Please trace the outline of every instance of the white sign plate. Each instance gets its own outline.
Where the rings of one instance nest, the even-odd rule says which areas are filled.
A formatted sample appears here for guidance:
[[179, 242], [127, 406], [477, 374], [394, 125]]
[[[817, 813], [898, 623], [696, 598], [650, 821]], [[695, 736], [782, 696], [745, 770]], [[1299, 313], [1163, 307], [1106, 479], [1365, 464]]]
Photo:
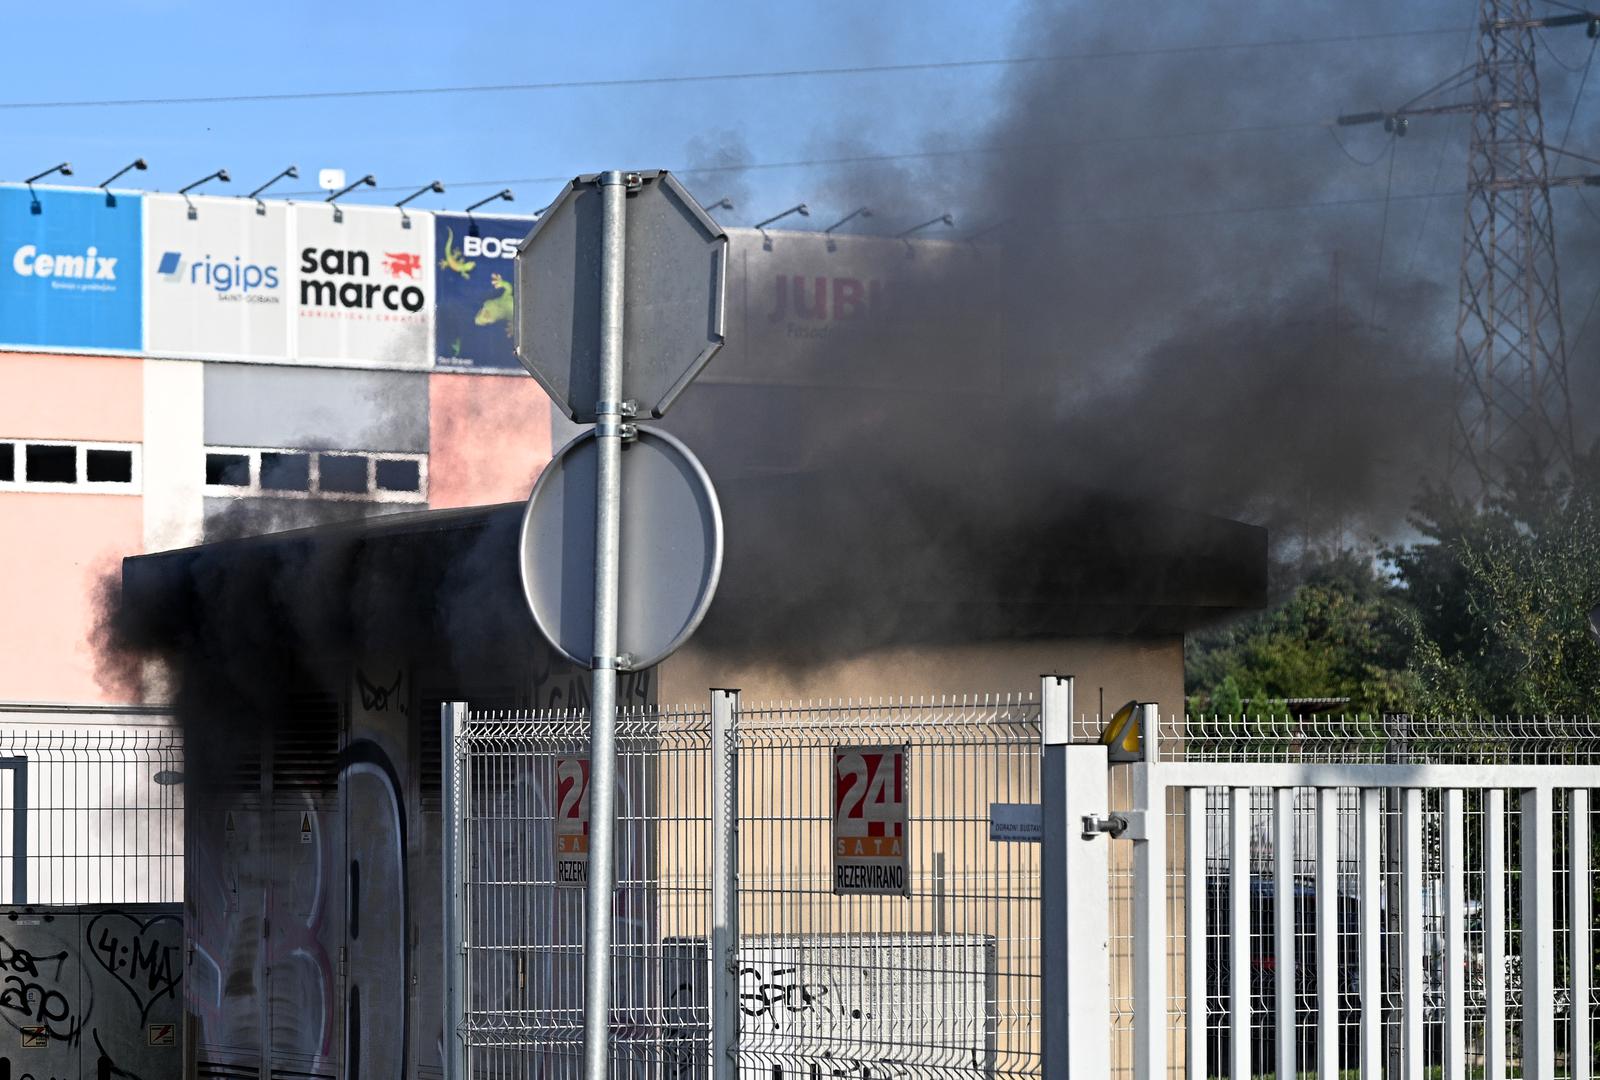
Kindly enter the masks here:
[[989, 839], [993, 842], [1014, 842], [1041, 843], [1043, 838], [1042, 810], [1040, 804], [1021, 804], [991, 803], [990, 808], [990, 826]]

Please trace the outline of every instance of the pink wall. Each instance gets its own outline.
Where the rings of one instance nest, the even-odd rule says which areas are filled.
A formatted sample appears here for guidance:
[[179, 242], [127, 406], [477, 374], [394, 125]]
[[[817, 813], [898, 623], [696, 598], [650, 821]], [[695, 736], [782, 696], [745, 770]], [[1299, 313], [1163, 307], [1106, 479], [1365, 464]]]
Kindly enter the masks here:
[[142, 359], [11, 353], [0, 353], [0, 438], [74, 439], [139, 442], [142, 437], [143, 389]]
[[0, 612], [6, 613], [5, 641], [0, 650], [0, 699], [25, 701], [120, 702], [136, 700], [136, 687], [108, 685], [98, 678], [93, 638], [99, 617], [99, 594], [106, 578], [120, 574], [120, 558], [140, 550], [142, 539], [142, 510], [138, 496], [10, 492], [0, 496], [0, 583]]
[[531, 378], [436, 373], [430, 376], [430, 411], [429, 504], [433, 509], [504, 502], [527, 498], [537, 474], [550, 459], [550, 401], [541, 387]]
[[[120, 558], [143, 550], [142, 498], [129, 495], [0, 492], [0, 610], [6, 619], [0, 656], [0, 699], [77, 702], [117, 702], [134, 700], [135, 688], [106, 685], [98, 677], [92, 640], [99, 617], [99, 596], [105, 579], [120, 573]], [[142, 361], [138, 359], [0, 353], [0, 437], [98, 441], [141, 442], [143, 421]]]

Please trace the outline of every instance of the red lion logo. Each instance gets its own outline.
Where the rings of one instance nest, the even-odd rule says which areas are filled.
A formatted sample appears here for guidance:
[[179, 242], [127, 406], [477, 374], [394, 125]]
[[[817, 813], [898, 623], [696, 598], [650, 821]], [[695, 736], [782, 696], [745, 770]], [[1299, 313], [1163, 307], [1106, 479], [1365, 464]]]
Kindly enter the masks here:
[[414, 278], [421, 267], [421, 259], [420, 255], [408, 253], [385, 253], [384, 259], [389, 273], [393, 277], [405, 276], [409, 278]]

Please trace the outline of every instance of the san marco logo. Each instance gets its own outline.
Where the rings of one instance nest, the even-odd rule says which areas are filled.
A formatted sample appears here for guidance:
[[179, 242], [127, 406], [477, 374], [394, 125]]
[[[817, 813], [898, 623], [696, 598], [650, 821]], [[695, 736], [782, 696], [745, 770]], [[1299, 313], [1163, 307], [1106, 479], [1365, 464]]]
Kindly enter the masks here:
[[360, 313], [408, 315], [420, 315], [427, 298], [420, 285], [409, 283], [418, 279], [423, 262], [420, 253], [383, 251], [379, 257], [382, 277], [373, 273], [373, 254], [361, 249], [323, 248], [312, 246], [301, 249], [299, 299], [303, 315], [325, 314], [361, 317]]

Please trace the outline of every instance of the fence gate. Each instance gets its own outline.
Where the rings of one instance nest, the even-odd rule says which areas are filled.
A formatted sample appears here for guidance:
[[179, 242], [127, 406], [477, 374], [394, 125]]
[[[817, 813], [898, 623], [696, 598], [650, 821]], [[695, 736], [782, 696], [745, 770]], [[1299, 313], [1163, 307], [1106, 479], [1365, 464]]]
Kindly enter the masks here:
[[[1597, 733], [1573, 725], [1182, 721], [1160, 725], [1148, 709], [1144, 761], [1109, 768], [1112, 806], [1089, 819], [1066, 860], [1074, 886], [1098, 863], [1079, 854], [1096, 846], [1126, 846], [1132, 931], [1111, 984], [1127, 979], [1130, 1022], [1126, 1028], [1070, 1024], [1072, 1074], [1101, 1075], [1080, 1062], [1122, 1059], [1138, 1080], [1180, 1072], [1192, 1077], [1314, 1074], [1328, 1080], [1350, 1071], [1408, 1079], [1590, 1078], [1594, 1064], [1594, 844], [1592, 788], [1600, 782]], [[1105, 747], [1073, 745], [1062, 751], [1081, 771], [1108, 770]], [[1066, 967], [1096, 963], [1095, 944], [1072, 937]]]

